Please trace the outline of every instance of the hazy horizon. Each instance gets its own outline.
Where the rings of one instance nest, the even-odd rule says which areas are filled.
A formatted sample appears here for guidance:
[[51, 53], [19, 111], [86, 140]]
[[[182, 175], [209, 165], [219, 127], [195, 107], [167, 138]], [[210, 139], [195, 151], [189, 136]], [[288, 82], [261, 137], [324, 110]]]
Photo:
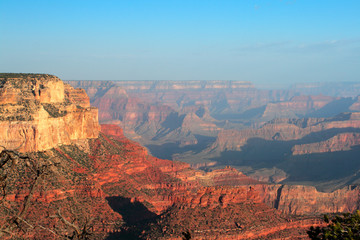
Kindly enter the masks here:
[[360, 70], [360, 17], [358, 13], [360, 2], [354, 0], [350, 1], [320, 0], [316, 1], [256, 0], [241, 1], [227, 0], [189, 1], [185, 0], [165, 1], [156, 0], [152, 1], [12, 1], [0, 0], [0, 72], [39, 72], [53, 74], [65, 80], [230, 80], [251, 81], [255, 86], [278, 87], [286, 88], [295, 83], [308, 82], [359, 82]]

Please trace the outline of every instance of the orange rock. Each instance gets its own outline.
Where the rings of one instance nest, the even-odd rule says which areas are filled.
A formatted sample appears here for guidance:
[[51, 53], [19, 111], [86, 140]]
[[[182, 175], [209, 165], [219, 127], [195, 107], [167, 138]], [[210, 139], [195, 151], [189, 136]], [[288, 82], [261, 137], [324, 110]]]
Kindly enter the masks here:
[[25, 75], [21, 78], [3, 78], [4, 83], [0, 90], [0, 109], [2, 113], [0, 120], [0, 144], [6, 148], [11, 149], [18, 149], [22, 152], [30, 152], [47, 150], [61, 144], [69, 144], [74, 140], [93, 138], [97, 138], [99, 131], [97, 109], [90, 107], [90, 103], [85, 91], [72, 88], [71, 86], [63, 83], [59, 78], [49, 75]]

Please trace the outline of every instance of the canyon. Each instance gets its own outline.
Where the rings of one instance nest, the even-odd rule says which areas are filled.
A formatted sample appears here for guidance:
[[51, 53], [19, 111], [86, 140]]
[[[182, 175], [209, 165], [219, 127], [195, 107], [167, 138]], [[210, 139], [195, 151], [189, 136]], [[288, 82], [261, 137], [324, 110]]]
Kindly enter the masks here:
[[266, 90], [257, 88], [249, 82], [234, 81], [68, 81], [72, 86], [84, 88], [88, 92], [92, 106], [99, 107], [99, 122], [120, 125], [126, 136], [144, 146], [156, 157], [187, 162], [193, 166], [207, 171], [225, 167], [229, 165], [258, 180], [278, 183], [311, 185], [322, 191], [328, 192], [354, 184], [358, 184], [358, 171], [360, 167], [357, 160], [359, 152], [359, 85], [355, 83], [343, 83], [333, 84], [319, 83], [299, 84], [283, 90]]
[[[261, 141], [276, 141], [286, 146], [287, 153], [293, 157], [302, 157], [311, 153], [321, 154], [332, 150], [350, 152], [359, 144], [357, 130], [360, 117], [356, 111], [328, 117], [313, 118], [258, 120], [253, 123], [254, 129], [245, 129], [251, 118], [247, 120], [236, 115], [240, 121], [221, 120], [220, 114], [236, 114], [230, 110], [238, 107], [250, 112], [253, 118], [264, 112], [261, 104], [270, 101], [295, 102], [312, 102], [301, 107], [297, 114], [303, 115], [307, 111], [313, 112], [325, 106], [332, 99], [337, 102], [339, 97], [296, 98], [286, 91], [265, 91], [265, 95], [254, 101], [257, 110], [252, 110], [250, 103], [243, 100], [259, 91], [247, 82], [223, 82], [181, 84], [176, 82], [166, 87], [163, 82], [158, 86], [149, 84], [149, 88], [158, 89], [142, 95], [130, 91], [131, 84], [127, 87], [104, 81], [70, 83], [75, 87], [82, 87], [88, 92], [71, 87], [52, 75], [22, 74], [0, 74], [1, 130], [2, 151], [0, 164], [1, 184], [2, 189], [0, 207], [1, 238], [10, 239], [14, 236], [24, 239], [55, 239], [88, 237], [92, 239], [181, 239], [184, 233], [189, 232], [194, 239], [307, 239], [306, 229], [314, 225], [324, 225], [320, 215], [324, 213], [351, 212], [359, 208], [360, 187], [356, 186], [357, 176], [344, 174], [350, 184], [339, 181], [331, 192], [320, 192], [313, 186], [289, 185], [281, 181], [280, 173], [270, 177], [277, 184], [266, 182], [270, 178], [263, 174], [255, 179], [238, 170], [239, 164], [232, 158], [199, 160], [199, 167], [204, 169], [193, 169], [190, 162], [162, 159], [149, 152], [150, 147], [142, 147], [143, 142], [152, 143], [156, 142], [165, 149], [173, 144], [182, 150], [180, 158], [192, 153], [194, 158], [201, 159], [205, 155], [215, 158], [226, 152], [243, 152], [254, 137], [262, 137]], [[223, 99], [218, 98], [224, 91], [215, 92], [212, 96], [218, 100], [216, 104], [208, 99], [214, 89], [225, 89], [234, 100], [234, 105], [224, 104]], [[273, 166], [274, 161], [267, 168], [282, 173], [286, 180], [297, 176], [281, 164]], [[145, 96], [157, 100], [160, 95], [171, 104], [144, 101]], [[171, 90], [175, 88], [188, 91], [187, 95], [181, 92], [161, 93], [160, 89]], [[198, 89], [205, 89], [202, 95], [192, 91], [194, 84], [198, 84]], [[245, 97], [238, 99], [236, 89], [244, 93]], [[146, 89], [148, 85], [139, 82], [137, 87]], [[273, 144], [264, 149], [264, 143], [261, 147], [264, 152], [272, 148]], [[264, 169], [264, 164], [260, 161], [258, 170]], [[200, 151], [192, 145], [202, 145]], [[267, 159], [271, 159], [272, 155], [267, 153]], [[244, 106], [237, 106], [241, 101]]]

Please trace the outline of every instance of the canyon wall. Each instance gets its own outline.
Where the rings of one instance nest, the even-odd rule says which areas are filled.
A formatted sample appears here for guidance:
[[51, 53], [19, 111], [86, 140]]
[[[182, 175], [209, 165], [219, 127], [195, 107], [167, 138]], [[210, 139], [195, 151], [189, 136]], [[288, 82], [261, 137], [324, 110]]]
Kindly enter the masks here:
[[[224, 130], [219, 133], [216, 141], [211, 148], [211, 150], [223, 151], [227, 150], [240, 151], [249, 139], [256, 138], [273, 141], [285, 141], [300, 140], [311, 134], [315, 136], [307, 141], [316, 141], [318, 146], [322, 145], [325, 149], [316, 151], [325, 151], [330, 148], [326, 144], [334, 143], [340, 150], [345, 148], [350, 149], [350, 147], [356, 145], [358, 141], [358, 134], [352, 135], [352, 137], [344, 137], [348, 135], [337, 135], [337, 132], [342, 133], [343, 131], [351, 133], [353, 131], [360, 130], [360, 112], [355, 112], [353, 113], [345, 113], [332, 118], [315, 118], [293, 119], [275, 119], [265, 124], [259, 129], [229, 130]], [[326, 139], [335, 134], [334, 138], [330, 140]], [[323, 142], [318, 142], [322, 138], [327, 140]], [[324, 134], [327, 130], [331, 134]], [[294, 147], [295, 152], [298, 147]], [[354, 138], [351, 142], [350, 138]]]
[[317, 153], [333, 152], [342, 151], [347, 151], [351, 150], [352, 147], [360, 145], [360, 134], [358, 133], [341, 133], [324, 141], [322, 141], [314, 143], [295, 145], [292, 149], [293, 156], [294, 155], [299, 155]]
[[329, 96], [340, 97], [355, 97], [359, 95], [360, 95], [360, 84], [357, 82], [311, 82], [309, 83], [301, 83], [293, 84], [289, 89], [299, 92], [306, 95], [318, 95], [320, 94]]
[[[150, 239], [177, 239], [185, 230], [190, 230], [195, 239], [254, 239], [267, 236], [269, 239], [279, 237], [293, 237], [306, 236], [306, 230], [309, 226], [321, 224], [318, 217], [310, 217], [292, 218], [289, 211], [282, 213], [271, 206], [277, 198], [277, 186], [265, 184], [250, 178], [230, 167], [207, 172], [191, 169], [189, 164], [159, 159], [148, 155], [145, 149], [136, 143], [125, 138], [121, 129], [115, 125], [102, 125], [102, 136], [96, 141], [92, 141], [90, 157], [94, 159], [97, 169], [93, 179], [101, 184], [103, 191], [109, 196], [109, 201], [121, 211], [121, 206], [126, 207], [129, 212], [132, 205], [116, 205], [117, 202], [123, 202], [125, 197], [134, 204], [143, 203], [152, 212], [159, 214], [160, 218], [147, 230], [142, 230], [138, 225], [135, 229]], [[104, 147], [109, 148], [120, 147], [125, 150], [127, 154], [101, 154]], [[298, 195], [293, 195], [288, 199], [299, 200], [291, 207], [301, 209], [306, 200], [300, 202]], [[312, 214], [310, 208], [303, 208], [305, 210], [300, 214]], [[112, 236], [118, 236], [114, 232]], [[318, 194], [317, 190], [313, 194]]]
[[69, 85], [62, 82], [59, 78], [49, 75], [33, 75], [29, 74], [18, 77], [14, 77], [9, 74], [5, 76], [0, 76], [0, 111], [1, 115], [0, 120], [0, 145], [8, 149], [16, 149], [22, 152], [31, 152], [47, 150], [61, 144], [70, 144], [72, 140], [92, 138], [97, 138], [99, 131], [97, 109], [90, 106], [89, 98], [84, 90], [80, 89], [75, 89]]
[[[115, 125], [102, 125], [100, 131], [95, 110], [89, 106], [89, 99], [83, 90], [76, 90], [61, 82], [58, 78], [46, 75], [26, 75], [19, 78], [6, 76], [1, 79], [2, 95], [2, 144], [11, 150], [4, 150], [1, 161], [1, 186], [5, 189], [0, 206], [0, 218], [1, 228], [23, 238], [70, 238], [82, 231], [89, 231], [96, 238], [103, 238], [105, 233], [126, 233], [132, 227], [144, 237], [151, 236], [155, 239], [163, 238], [170, 239], [178, 237], [187, 229], [193, 231], [197, 239], [222, 238], [252, 239], [266, 236], [281, 237], [297, 237], [304, 234], [309, 225], [319, 224], [317, 217], [295, 218], [287, 213], [306, 214], [314, 208], [303, 206], [309, 202], [301, 199], [298, 195], [309, 197], [321, 194], [311, 189], [291, 191], [286, 195], [286, 186], [268, 185], [253, 179], [230, 167], [206, 172], [192, 169], [188, 163], [160, 159], [149, 155], [147, 149], [125, 137], [122, 129]], [[190, 115], [184, 116], [183, 124], [191, 125], [192, 118], [198, 121], [211, 118], [206, 109], [192, 108]], [[352, 209], [348, 200], [349, 207], [345, 207], [343, 202], [336, 203], [339, 207], [331, 208], [326, 205], [320, 212]], [[126, 94], [117, 86], [112, 93], [120, 97]], [[159, 116], [154, 113], [148, 115], [152, 121], [157, 121]], [[285, 206], [291, 206], [296, 212], [287, 210]], [[27, 155], [12, 150], [17, 148]], [[1, 232], [1, 237], [5, 236], [7, 232]]]
[[329, 213], [352, 212], [360, 208], [359, 196], [360, 192], [360, 187], [350, 186], [330, 192], [323, 192], [317, 191], [315, 187], [311, 186], [298, 185], [265, 184], [261, 185], [253, 185], [254, 190], [259, 194], [259, 198], [263, 202], [277, 209], [283, 213], [299, 215], [309, 215]]
[[249, 82], [245, 81], [230, 81], [224, 80], [202, 81], [196, 81], [192, 80], [186, 81], [175, 81], [159, 80], [157, 81], [116, 81], [116, 84], [126, 90], [182, 90], [187, 89], [191, 90], [204, 89], [227, 89], [250, 88], [254, 88], [253, 84]]
[[[91, 103], [99, 109], [99, 118], [102, 123], [113, 123], [122, 127], [126, 136], [139, 142], [149, 150], [152, 155], [162, 158], [184, 161], [207, 170], [228, 165], [236, 167], [259, 180], [268, 180], [274, 182], [288, 181], [294, 184], [307, 184], [316, 186], [325, 191], [330, 191], [352, 184], [358, 184], [356, 172], [360, 166], [355, 159], [358, 153], [360, 125], [359, 116], [359, 97], [345, 95], [346, 92], [358, 89], [357, 84], [339, 84], [336, 90], [332, 85], [316, 84], [304, 85], [285, 90], [268, 90], [258, 89], [246, 82], [234, 81], [117, 81], [110, 82], [90, 81], [71, 81], [71, 85], [84, 87], [91, 96]], [[317, 91], [323, 86], [328, 87], [340, 94], [326, 96]]]
[[[106, 140], [110, 142], [120, 141], [127, 146], [128, 154], [133, 159], [131, 163], [125, 161], [126, 165], [121, 164], [118, 159], [108, 163], [114, 166], [110, 168], [108, 174], [99, 173], [95, 175], [101, 185], [106, 186], [110, 183], [121, 182], [121, 179], [132, 179], [136, 176], [137, 179], [152, 175], [157, 177], [153, 179], [151, 184], [133, 184], [139, 190], [153, 191], [156, 189], [162, 189], [163, 195], [156, 194], [152, 197], [144, 195], [138, 196], [137, 199], [151, 203], [154, 211], [161, 212], [175, 204], [188, 208], [205, 207], [209, 208], [224, 207], [228, 205], [243, 203], [249, 201], [255, 203], [264, 203], [287, 214], [308, 215], [325, 213], [348, 212], [352, 212], [359, 208], [359, 199], [360, 189], [357, 187], [347, 187], [331, 192], [323, 192], [317, 191], [315, 187], [310, 186], [271, 184], [263, 183], [255, 180], [230, 167], [207, 172], [191, 169], [189, 165], [184, 163], [158, 159], [147, 155], [146, 150], [142, 147], [135, 143], [130, 141], [123, 136], [121, 129], [114, 125], [102, 125], [102, 132], [112, 137]], [[182, 180], [180, 182], [168, 179], [168, 181], [163, 173]], [[156, 172], [153, 167], [160, 168], [161, 172]], [[144, 171], [146, 168], [153, 169], [153, 172]], [[144, 175], [138, 175], [139, 171]], [[129, 173], [132, 177], [126, 177]]]
[[[313, 224], [322, 224], [314, 214], [352, 211], [359, 208], [359, 187], [349, 187], [326, 193], [317, 191], [314, 187], [297, 185], [267, 184], [253, 179], [230, 167], [206, 172], [192, 169], [188, 163], [160, 159], [149, 155], [147, 149], [125, 137], [122, 129], [115, 125], [102, 125], [100, 134], [95, 109], [90, 107], [88, 98], [83, 90], [74, 89], [52, 76], [31, 75], [22, 78], [8, 77], [1, 78], [1, 145], [31, 154], [28, 160], [14, 161], [15, 168], [8, 162], [4, 173], [11, 172], [7, 177], [6, 206], [0, 204], [0, 213], [5, 217], [8, 205], [21, 212], [23, 202], [31, 196], [30, 214], [26, 216], [27, 223], [35, 228], [28, 227], [22, 236], [44, 238], [57, 236], [55, 230], [67, 229], [68, 237], [73, 231], [60, 220], [59, 211], [65, 219], [83, 227], [89, 219], [93, 219], [93, 230], [101, 236], [108, 231], [112, 234], [126, 231], [133, 223], [141, 233], [154, 238], [178, 239], [184, 231], [191, 230], [197, 239], [232, 239], [283, 238], [294, 239], [306, 236], [306, 229]], [[350, 113], [331, 118], [281, 119], [270, 121], [261, 128], [241, 131], [224, 130], [210, 151], [223, 151], [242, 150], [254, 138], [281, 143], [291, 142], [285, 154], [304, 155], [324, 147], [326, 152], [338, 145], [341, 151], [358, 145], [358, 134], [331, 132], [335, 129], [351, 130], [359, 126], [359, 113]], [[179, 100], [174, 106], [145, 104], [140, 98], [133, 98], [121, 87], [99, 82], [95, 88], [90, 84], [81, 83], [91, 92], [95, 103], [103, 106], [102, 119], [109, 121], [126, 121], [138, 127], [147, 122], [151, 125], [141, 131], [164, 129], [160, 133], [165, 135], [173, 130], [169, 122], [180, 119], [176, 124], [185, 130], [181, 134], [199, 133], [198, 125], [207, 131], [220, 131], [221, 122], [212, 118], [209, 106], [183, 106], [181, 111], [176, 110], [181, 104], [190, 102], [195, 99]], [[313, 108], [314, 104], [326, 105], [327, 98], [309, 99], [295, 99], [302, 109]], [[329, 133], [320, 147], [305, 139], [310, 134], [315, 134], [316, 140], [322, 139], [324, 131]], [[206, 88], [222, 89], [224, 85], [214, 82]], [[139, 224], [149, 220], [151, 227], [142, 229]], [[238, 89], [254, 90], [245, 84]], [[168, 92], [163, 99], [174, 101]], [[173, 85], [167, 88], [187, 88], [181, 85]], [[206, 99], [199, 99], [194, 102], [206, 103]], [[82, 139], [86, 144], [73, 144]], [[309, 216], [296, 218], [290, 214]], [[182, 138], [183, 144], [187, 145], [188, 139]], [[130, 212], [137, 206], [140, 212]], [[45, 151], [38, 153], [29, 153], [31, 151]], [[240, 100], [234, 100], [233, 107]], [[42, 229], [38, 226], [45, 226], [49, 229]], [[269, 150], [277, 150], [271, 145]], [[6, 218], [2, 218], [1, 223], [5, 223]], [[167, 86], [154, 87], [160, 89]]]

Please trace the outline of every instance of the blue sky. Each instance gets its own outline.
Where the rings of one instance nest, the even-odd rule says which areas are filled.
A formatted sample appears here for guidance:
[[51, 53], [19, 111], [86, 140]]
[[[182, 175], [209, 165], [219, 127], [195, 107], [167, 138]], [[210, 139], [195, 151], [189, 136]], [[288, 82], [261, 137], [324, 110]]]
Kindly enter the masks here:
[[75, 79], [82, 80], [238, 80], [251, 81], [258, 85], [277, 86], [287, 86], [295, 82], [332, 81], [360, 81], [360, 1], [356, 0], [191, 0], [97, 0], [56, 0], [38, 1], [0, 0], [0, 72], [37, 72], [54, 74], [65, 80]]

